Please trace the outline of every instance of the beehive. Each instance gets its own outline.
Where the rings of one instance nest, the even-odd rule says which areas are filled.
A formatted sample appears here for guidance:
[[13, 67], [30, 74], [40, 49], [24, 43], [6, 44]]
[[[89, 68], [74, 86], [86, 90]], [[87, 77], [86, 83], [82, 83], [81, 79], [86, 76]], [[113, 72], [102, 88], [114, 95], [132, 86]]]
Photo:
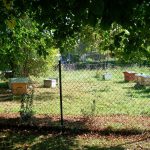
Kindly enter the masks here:
[[28, 85], [28, 78], [11, 78], [9, 84], [9, 85], [11, 89], [13, 94], [15, 95], [19, 95], [26, 94], [27, 93]]
[[141, 84], [145, 86], [150, 86], [150, 76], [142, 76], [141, 79]]
[[124, 74], [124, 80], [127, 81], [135, 81], [136, 79], [135, 75], [136, 73], [132, 71], [127, 71], [123, 72]]
[[20, 95], [28, 93], [27, 92], [27, 83], [11, 83], [12, 93], [16, 95]]

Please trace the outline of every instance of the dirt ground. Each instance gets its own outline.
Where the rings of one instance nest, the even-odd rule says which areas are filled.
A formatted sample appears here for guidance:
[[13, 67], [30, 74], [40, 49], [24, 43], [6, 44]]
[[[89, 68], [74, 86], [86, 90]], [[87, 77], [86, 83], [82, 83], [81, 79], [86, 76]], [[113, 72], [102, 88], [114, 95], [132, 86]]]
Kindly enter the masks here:
[[[124, 130], [132, 132], [139, 132], [150, 131], [150, 117], [142, 116], [138, 116], [118, 115], [113, 115], [109, 116], [105, 115], [106, 116], [101, 116], [95, 117], [91, 116], [64, 116], [63, 124], [65, 128], [76, 129], [82, 130], [97, 131], [101, 131], [105, 129], [112, 130]], [[0, 125], [1, 127], [6, 126], [21, 126], [22, 124], [39, 127], [59, 127], [61, 126], [60, 121], [60, 116], [56, 115], [34, 115], [30, 120], [23, 122], [20, 118], [20, 117], [19, 113], [1, 113], [0, 116]]]
[[3, 139], [0, 142], [0, 149], [24, 149], [22, 150], [31, 149], [48, 149], [52, 150], [57, 149], [67, 150], [72, 149], [77, 150], [100, 150], [104, 149], [109, 150], [150, 150], [150, 118], [141, 116], [137, 117], [121, 115], [107, 116], [96, 117], [74, 116], [64, 116], [64, 130], [61, 130], [60, 121], [60, 116], [42, 115], [34, 115], [29, 122], [23, 123], [22, 122], [18, 113], [11, 114], [7, 114], [0, 114], [0, 139]]
[[56, 150], [54, 149], [71, 150], [104, 150], [150, 150], [150, 117], [140, 116], [115, 115], [109, 116], [94, 116], [96, 117], [90, 116], [64, 116], [63, 125], [63, 129], [60, 123], [60, 116], [54, 115], [34, 115], [30, 120], [26, 122], [22, 122], [20, 118], [20, 113], [0, 113], [0, 149], [21, 149], [25, 150], [30, 149], [43, 149]]

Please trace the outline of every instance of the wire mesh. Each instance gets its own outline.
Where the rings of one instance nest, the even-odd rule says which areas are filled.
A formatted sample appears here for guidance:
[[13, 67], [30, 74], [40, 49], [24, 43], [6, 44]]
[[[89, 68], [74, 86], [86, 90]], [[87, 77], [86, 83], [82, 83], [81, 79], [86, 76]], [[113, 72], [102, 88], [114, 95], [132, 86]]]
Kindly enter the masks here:
[[[62, 82], [63, 110], [64, 118], [64, 127], [77, 128], [83, 128], [98, 129], [108, 127], [123, 128], [127, 128], [127, 126], [132, 128], [149, 129], [150, 121], [150, 85], [149, 66], [144, 66], [120, 64], [114, 64], [103, 62], [99, 62], [95, 64], [84, 63], [64, 64], [61, 65], [62, 69], [62, 76], [61, 74]], [[19, 95], [14, 95], [11, 90], [7, 87], [1, 88], [0, 95], [1, 96], [0, 103], [0, 110], [1, 122], [8, 122], [6, 118], [20, 118], [21, 112], [28, 113], [24, 115], [33, 115], [29, 116], [29, 120], [26, 120], [25, 123], [29, 123], [33, 125], [42, 126], [60, 126], [61, 124], [60, 120], [61, 116], [60, 111], [60, 98], [59, 71], [58, 66], [51, 69], [47, 77], [35, 78], [31, 78], [33, 91], [33, 103], [29, 102], [27, 96], [26, 98]], [[22, 120], [17, 120], [13, 119], [18, 123], [21, 123]], [[24, 110], [22, 111], [21, 106], [25, 106], [23, 108]], [[30, 111], [32, 108], [32, 113]], [[9, 122], [11, 124], [13, 122]]]
[[[0, 92], [0, 101], [1, 105], [0, 108], [0, 112], [1, 122], [12, 125], [9, 121], [10, 118], [12, 122], [12, 124], [27, 124], [39, 126], [52, 125], [50, 126], [59, 125], [60, 108], [59, 91], [59, 75], [58, 66], [49, 69], [48, 74], [47, 76], [43, 77], [29, 77], [27, 82], [23, 83], [23, 81], [19, 78], [21, 77], [11, 78], [11, 81], [15, 80], [15, 84], [10, 82], [9, 78], [6, 82], [7, 86], [3, 87], [1, 87]], [[54, 122], [56, 123], [52, 123], [52, 119], [55, 114]]]
[[[70, 127], [73, 123], [73, 127], [80, 128], [90, 128], [91, 130], [95, 129], [114, 128], [125, 129], [130, 128], [149, 129], [150, 121], [150, 84], [149, 67], [145, 66], [130, 65], [122, 64], [112, 64], [99, 63], [97, 64], [88, 64], [80, 67], [80, 64], [76, 64], [69, 66], [69, 64], [63, 66], [62, 76], [63, 94], [63, 101], [64, 115], [69, 121], [65, 125]], [[80, 119], [80, 124], [77, 123]]]
[[145, 74], [149, 73], [149, 67], [140, 67], [142, 68], [137, 67], [121, 66], [117, 65], [112, 67], [102, 68], [92, 64], [90, 68], [86, 66], [81, 69], [76, 68], [76, 69], [63, 70], [62, 79], [63, 77], [63, 86], [64, 112], [65, 114], [74, 115], [113, 115], [117, 114], [134, 115], [150, 115], [149, 107], [150, 102], [149, 100], [150, 96], [149, 93], [150, 89], [149, 86], [149, 82], [150, 76], [145, 76], [145, 80], [141, 83], [137, 79], [138, 75], [142, 73]]

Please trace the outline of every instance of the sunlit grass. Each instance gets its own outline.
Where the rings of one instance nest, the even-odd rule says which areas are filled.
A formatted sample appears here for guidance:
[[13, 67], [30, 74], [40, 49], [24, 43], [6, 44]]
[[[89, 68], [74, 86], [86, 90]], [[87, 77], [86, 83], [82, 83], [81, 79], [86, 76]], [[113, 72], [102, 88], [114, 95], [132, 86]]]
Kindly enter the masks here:
[[[66, 71], [62, 71], [63, 103], [63, 109], [65, 115], [107, 115], [105, 114], [111, 115], [116, 114], [139, 115], [143, 115], [150, 116], [150, 88], [148, 87], [142, 89], [138, 89], [134, 88], [135, 82], [124, 82], [123, 71], [130, 70], [134, 71], [138, 73], [142, 73], [149, 74], [149, 68], [145, 68], [143, 67], [139, 68], [135, 67], [125, 68], [118, 67], [113, 69], [103, 70], [84, 70]], [[35, 83], [39, 83], [39, 87], [35, 88], [34, 98], [33, 109], [36, 114], [59, 114], [60, 112], [59, 87], [59, 85], [55, 88], [43, 88], [43, 78], [41, 77], [40, 79], [34, 78]], [[13, 100], [11, 101], [5, 101], [1, 102], [0, 112], [18, 112], [20, 108], [20, 100]], [[103, 80], [102, 75], [107, 72], [112, 74], [112, 79], [108, 81]], [[58, 72], [54, 72], [49, 75], [49, 77], [53, 76], [54, 77], [58, 77]]]

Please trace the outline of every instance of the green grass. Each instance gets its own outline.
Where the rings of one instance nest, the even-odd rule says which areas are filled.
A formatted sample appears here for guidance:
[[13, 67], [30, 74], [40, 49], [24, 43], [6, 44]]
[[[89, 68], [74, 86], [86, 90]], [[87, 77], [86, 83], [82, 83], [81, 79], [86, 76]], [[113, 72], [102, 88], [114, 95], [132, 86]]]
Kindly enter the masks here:
[[[150, 116], [150, 86], [142, 89], [137, 89], [134, 87], [135, 83], [131, 82], [128, 83], [124, 81], [123, 71], [128, 70], [136, 71], [138, 73], [149, 73], [149, 68], [124, 68], [118, 67], [118, 68], [106, 70], [90, 70], [68, 71], [62, 71], [63, 101], [64, 114], [67, 115], [111, 115], [115, 114], [138, 115], [143, 115]], [[33, 108], [36, 114], [60, 114], [59, 89], [58, 85], [56, 89], [48, 88], [43, 88], [42, 86], [36, 89], [34, 99], [34, 104]], [[1, 102], [0, 112], [15, 112], [19, 111], [20, 105], [20, 100], [15, 100], [13, 101], [7, 101]], [[104, 81], [101, 76], [106, 72], [112, 73], [113, 78], [109, 81]], [[39, 79], [33, 79], [38, 83], [43, 84], [43, 79], [41, 78]], [[56, 72], [49, 76], [56, 75], [58, 78], [58, 75]]]
[[[149, 119], [150, 113], [150, 87], [140, 88], [138, 89], [134, 87], [135, 83], [133, 82], [124, 82], [123, 71], [128, 70], [132, 70], [138, 73], [149, 73], [149, 68], [118, 68], [107, 70], [108, 72], [112, 73], [113, 77], [110, 81], [103, 81], [102, 76], [106, 71], [104, 70], [100, 70], [98, 71], [94, 70], [66, 71], [62, 71], [63, 91], [63, 104], [64, 116], [69, 115], [83, 115], [87, 116], [90, 115], [100, 116], [102, 124], [98, 123], [99, 126], [103, 127], [103, 129], [108, 128], [116, 130], [125, 129], [136, 129], [143, 132], [140, 134], [134, 135], [128, 135], [124, 136], [121, 134], [118, 135], [111, 133], [107, 135], [99, 134], [66, 135], [64, 136], [58, 133], [49, 133], [42, 131], [45, 133], [33, 133], [30, 131], [3, 131], [0, 132], [0, 149], [9, 149], [13, 150], [17, 149], [22, 150], [28, 149], [29, 150], [42, 150], [40, 149], [49, 150], [95, 150], [116, 150], [139, 149], [149, 149], [150, 145], [149, 133], [143, 133], [145, 131], [149, 131], [149, 125], [148, 121], [137, 119], [136, 121], [137, 116], [148, 116], [147, 119]], [[34, 78], [35, 83], [39, 83], [39, 87], [35, 88], [33, 108], [36, 114], [60, 114], [59, 87], [55, 88], [43, 88], [42, 84], [44, 78], [41, 77], [40, 79]], [[6, 100], [0, 102], [0, 113], [18, 112], [20, 108], [20, 99], [15, 99], [13, 100]], [[107, 116], [108, 115], [113, 117], [114, 114], [122, 114], [111, 120], [108, 119]], [[58, 73], [53, 73], [49, 77], [55, 74], [58, 78]], [[136, 116], [132, 118], [128, 116]], [[74, 123], [78, 124], [78, 120]], [[84, 122], [83, 125], [84, 126], [87, 122]], [[122, 121], [120, 117], [124, 118], [124, 121], [122, 118]], [[137, 122], [140, 121], [139, 125]]]
[[59, 133], [51, 133], [44, 131], [43, 133], [33, 132], [26, 130], [19, 131], [3, 130], [5, 131], [0, 131], [0, 149], [5, 149], [10, 150], [8, 149], [15, 150], [113, 150], [142, 149], [148, 150], [150, 147], [150, 139], [147, 133], [139, 135], [133, 135], [125, 136], [112, 134], [108, 135], [92, 134], [69, 135], [71, 134], [62, 135]]
[[[146, 89], [135, 89], [134, 87], [135, 83], [125, 83], [124, 80], [123, 73], [122, 73], [124, 69], [120, 68], [116, 69], [118, 70], [108, 70], [108, 72], [112, 73], [113, 77], [111, 81], [106, 81], [102, 80], [102, 74], [106, 73], [104, 72], [106, 71], [100, 70], [97, 74], [97, 71], [84, 71], [66, 72], [63, 74], [63, 78], [64, 84], [63, 82], [64, 108], [65, 106], [64, 112], [67, 114], [80, 114], [83, 112], [90, 114], [91, 113], [96, 115], [107, 114], [118, 114], [141, 115], [150, 115], [150, 108], [149, 110], [150, 103], [149, 99], [150, 97], [149, 93], [150, 89], [148, 86]], [[145, 69], [145, 72], [148, 72], [146, 68], [142, 69], [142, 71], [140, 70], [137, 72], [144, 72], [143, 70]], [[99, 74], [99, 78], [94, 77], [98, 74]], [[137, 68], [135, 68], [136, 72]]]

